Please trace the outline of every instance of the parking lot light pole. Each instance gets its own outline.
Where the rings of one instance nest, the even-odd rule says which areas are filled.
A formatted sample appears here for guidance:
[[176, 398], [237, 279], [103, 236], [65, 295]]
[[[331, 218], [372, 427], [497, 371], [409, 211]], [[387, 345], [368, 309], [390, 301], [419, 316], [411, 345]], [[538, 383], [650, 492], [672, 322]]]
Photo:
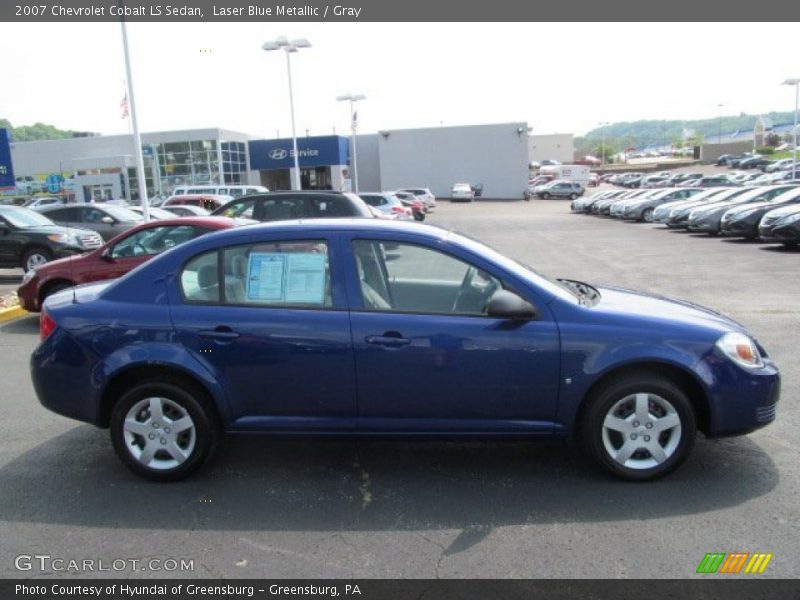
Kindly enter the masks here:
[[[722, 120], [722, 116], [721, 109], [720, 111], [718, 121], [718, 144], [721, 144], [721, 136]], [[719, 104], [716, 106], [720, 109], [725, 108], [724, 107], [724, 104]]]
[[138, 189], [144, 221], [150, 221], [149, 206], [149, 201], [147, 194], [145, 175], [140, 133], [138, 127], [134, 90], [129, 54], [126, 23], [124, 16], [121, 20], [121, 28], [125, 63], [127, 79], [127, 98], [129, 106], [129, 114], [131, 122], [134, 140]]
[[353, 164], [352, 163], [353, 177], [353, 191], [357, 194], [359, 190], [358, 183], [357, 152], [356, 145], [357, 125], [355, 115], [355, 110], [354, 106], [355, 102], [366, 99], [366, 96], [362, 94], [344, 94], [346, 95], [341, 95], [336, 98], [337, 101], [349, 101], [350, 105], [351, 131]]
[[792, 176], [792, 180], [795, 181], [797, 167], [797, 163], [798, 113], [798, 101], [800, 101], [800, 78], [795, 78], [791, 79], [788, 79], [783, 82], [783, 85], [795, 86], [795, 108], [793, 134], [793, 155]]
[[291, 70], [290, 54], [298, 51], [298, 49], [311, 47], [310, 41], [303, 39], [297, 39], [289, 41], [284, 35], [274, 40], [265, 42], [262, 46], [263, 51], [273, 51], [283, 49], [286, 55], [288, 80], [292, 134], [294, 161], [294, 174], [292, 178], [292, 190], [301, 190], [301, 184], [299, 164], [299, 159], [296, 134]]

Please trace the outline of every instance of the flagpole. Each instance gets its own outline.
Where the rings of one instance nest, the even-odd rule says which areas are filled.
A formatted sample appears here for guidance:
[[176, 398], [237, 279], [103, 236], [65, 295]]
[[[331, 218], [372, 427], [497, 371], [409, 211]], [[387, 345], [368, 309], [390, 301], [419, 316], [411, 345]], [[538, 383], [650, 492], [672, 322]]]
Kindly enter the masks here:
[[[135, 149], [137, 178], [138, 188], [144, 221], [146, 222], [150, 220], [143, 159], [140, 133], [138, 127], [136, 112], [134, 92], [128, 45], [126, 22], [124, 16], [121, 19], [121, 28], [124, 54], [126, 71], [128, 92], [127, 96], [130, 109], [130, 123], [132, 127]], [[120, 0], [120, 6], [124, 0]]]

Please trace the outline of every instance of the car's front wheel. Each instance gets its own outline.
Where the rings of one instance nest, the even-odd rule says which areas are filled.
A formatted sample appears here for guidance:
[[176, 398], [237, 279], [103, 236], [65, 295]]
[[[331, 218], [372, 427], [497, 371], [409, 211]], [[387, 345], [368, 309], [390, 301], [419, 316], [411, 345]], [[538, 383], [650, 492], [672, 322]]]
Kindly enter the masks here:
[[653, 221], [653, 215], [654, 209], [652, 208], [646, 208], [648, 209], [644, 210], [641, 216], [641, 220], [646, 223], [652, 223]]
[[52, 252], [45, 248], [34, 247], [25, 252], [21, 261], [21, 265], [24, 271], [27, 272], [52, 260], [53, 256]]
[[681, 388], [668, 379], [656, 374], [642, 373], [626, 376], [610, 382], [594, 392], [589, 400], [581, 424], [582, 440], [590, 456], [610, 473], [629, 480], [652, 480], [667, 474], [679, 466], [689, 454], [693, 446], [697, 427], [695, 414], [691, 402]]
[[550, 198], [550, 193], [546, 192], [545, 192], [541, 194], [541, 198], [546, 200]]
[[569, 196], [569, 199], [574, 201], [579, 196], [575, 193], [571, 193]]
[[187, 477], [201, 466], [212, 452], [219, 438], [219, 430], [209, 407], [199, 390], [182, 382], [166, 380], [149, 380], [138, 383], [128, 390], [114, 406], [110, 421], [110, 432], [115, 451], [123, 462], [138, 475], [156, 481], [175, 481]]

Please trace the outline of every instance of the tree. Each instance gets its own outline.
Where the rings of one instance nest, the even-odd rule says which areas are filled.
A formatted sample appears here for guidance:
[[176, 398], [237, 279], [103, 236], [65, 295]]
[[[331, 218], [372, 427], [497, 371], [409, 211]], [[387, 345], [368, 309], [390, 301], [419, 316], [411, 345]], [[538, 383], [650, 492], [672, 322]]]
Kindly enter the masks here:
[[775, 147], [781, 144], [781, 139], [780, 135], [774, 132], [771, 132], [766, 136], [765, 141], [765, 145], [771, 147]]

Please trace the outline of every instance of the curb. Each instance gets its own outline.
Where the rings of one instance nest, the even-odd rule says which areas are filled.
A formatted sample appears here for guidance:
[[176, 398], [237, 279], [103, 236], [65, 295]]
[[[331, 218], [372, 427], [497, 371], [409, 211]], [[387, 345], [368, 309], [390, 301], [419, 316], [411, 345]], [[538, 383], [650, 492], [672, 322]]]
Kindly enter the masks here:
[[26, 310], [18, 306], [0, 310], [0, 323], [2, 323], [25, 316], [25, 315], [30, 314]]

